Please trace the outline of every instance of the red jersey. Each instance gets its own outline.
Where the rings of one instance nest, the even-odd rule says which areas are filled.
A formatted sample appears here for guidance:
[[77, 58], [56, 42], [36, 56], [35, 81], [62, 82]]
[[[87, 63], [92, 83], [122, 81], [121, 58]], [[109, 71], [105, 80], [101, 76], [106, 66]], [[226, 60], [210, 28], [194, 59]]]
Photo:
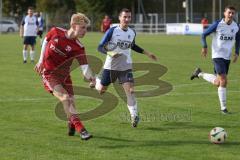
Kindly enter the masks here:
[[67, 38], [67, 30], [66, 30], [62, 28], [54, 27], [48, 32], [46, 36], [46, 40], [48, 41], [44, 55], [43, 62], [44, 72], [49, 73], [53, 73], [60, 74], [65, 77], [69, 75], [70, 73], [70, 67], [74, 59], [76, 58], [79, 64], [83, 65], [88, 63], [87, 60], [84, 47], [80, 42], [78, 39], [71, 39]]
[[105, 32], [109, 29], [112, 22], [111, 23], [111, 19], [103, 19], [102, 22], [102, 26], [103, 32]]
[[201, 23], [205, 29], [208, 25], [208, 20], [205, 18], [204, 17], [201, 21]]

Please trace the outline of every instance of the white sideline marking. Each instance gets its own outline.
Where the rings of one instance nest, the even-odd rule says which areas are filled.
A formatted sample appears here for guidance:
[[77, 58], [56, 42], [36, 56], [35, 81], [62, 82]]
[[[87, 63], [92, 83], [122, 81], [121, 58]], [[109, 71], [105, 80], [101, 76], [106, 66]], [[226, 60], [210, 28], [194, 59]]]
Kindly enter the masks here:
[[[30, 98], [32, 97], [20, 98], [22, 97], [17, 98], [11, 97], [13, 98], [0, 98], [0, 102], [28, 102], [41, 101], [58, 100], [54, 97], [44, 98]], [[168, 96], [177, 96], [194, 95], [208, 95], [217, 94], [217, 91], [213, 91], [215, 92], [196, 92], [180, 93], [170, 93], [164, 95]], [[190, 83], [174, 85], [173, 88], [174, 91], [177, 88], [192, 86], [205, 85], [212, 85], [207, 82], [202, 82], [200, 83]], [[227, 90], [228, 93], [239, 93], [240, 91], [240, 90]], [[238, 82], [238, 80], [228, 80], [231, 82]], [[75, 99], [79, 99], [81, 97], [77, 97], [76, 95]]]

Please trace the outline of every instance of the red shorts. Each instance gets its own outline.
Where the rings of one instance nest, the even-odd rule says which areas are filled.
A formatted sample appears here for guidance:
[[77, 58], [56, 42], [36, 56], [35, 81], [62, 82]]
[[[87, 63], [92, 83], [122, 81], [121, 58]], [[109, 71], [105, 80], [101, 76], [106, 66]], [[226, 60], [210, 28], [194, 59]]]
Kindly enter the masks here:
[[53, 93], [54, 86], [59, 85], [59, 84], [63, 86], [63, 87], [67, 92], [70, 95], [74, 95], [72, 84], [72, 79], [71, 81], [70, 75], [64, 78], [60, 76], [53, 74], [45, 74], [45, 73], [40, 76], [42, 76], [42, 80], [44, 85], [44, 87], [48, 92]]

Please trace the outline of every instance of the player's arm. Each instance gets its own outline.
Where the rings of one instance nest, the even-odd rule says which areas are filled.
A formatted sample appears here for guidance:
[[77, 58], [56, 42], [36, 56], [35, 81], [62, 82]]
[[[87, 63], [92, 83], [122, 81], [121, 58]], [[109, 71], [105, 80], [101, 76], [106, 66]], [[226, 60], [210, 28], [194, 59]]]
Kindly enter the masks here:
[[92, 70], [88, 64], [82, 64], [84, 65], [80, 65], [80, 67], [82, 71], [83, 76], [88, 80], [91, 81], [95, 81], [95, 75]]
[[39, 60], [34, 69], [40, 74], [42, 73], [43, 69], [43, 61], [47, 45], [52, 36], [55, 32], [55, 28], [52, 28], [51, 31], [49, 31], [44, 39], [42, 44], [41, 51], [40, 55]]
[[38, 25], [40, 25], [36, 16], [36, 20], [37, 32], [38, 34], [39, 28], [40, 26]]
[[45, 37], [42, 43], [41, 51], [38, 63], [36, 64], [34, 69], [36, 69], [34, 70], [40, 74], [42, 73], [43, 69], [43, 62], [44, 56], [46, 49], [46, 47], [48, 43], [47, 38]]
[[25, 18], [25, 16], [22, 20], [20, 27], [19, 33], [20, 37], [23, 37], [24, 31]]
[[217, 21], [215, 22], [211, 25], [208, 27], [209, 28], [205, 30], [202, 35], [201, 40], [202, 46], [202, 50], [201, 52], [204, 57], [206, 57], [207, 53], [207, 44], [206, 37], [212, 33], [215, 32], [218, 25], [220, 21]]
[[87, 78], [88, 82], [89, 80], [90, 82], [89, 86], [92, 88], [94, 88], [96, 83], [95, 77], [96, 77], [89, 65], [87, 61], [87, 58], [85, 52], [84, 53], [80, 55], [77, 57], [75, 58], [77, 59], [79, 64], [80, 64], [80, 66], [82, 73], [86, 80]]
[[150, 52], [145, 50], [136, 44], [135, 45], [135, 41], [134, 39], [131, 47], [131, 49], [138, 53], [145, 54], [146, 55], [153, 60], [155, 60], [156, 62], [157, 58], [154, 54]]
[[237, 33], [236, 32], [235, 43], [235, 52], [233, 60], [234, 64], [237, 60], [239, 55], [240, 43], [240, 27]]
[[109, 29], [108, 29], [106, 33], [104, 35], [101, 41], [100, 40], [100, 44], [98, 46], [98, 51], [104, 54], [107, 54], [108, 50], [109, 51], [106, 47], [109, 41], [111, 40], [114, 29], [114, 27], [113, 27]]

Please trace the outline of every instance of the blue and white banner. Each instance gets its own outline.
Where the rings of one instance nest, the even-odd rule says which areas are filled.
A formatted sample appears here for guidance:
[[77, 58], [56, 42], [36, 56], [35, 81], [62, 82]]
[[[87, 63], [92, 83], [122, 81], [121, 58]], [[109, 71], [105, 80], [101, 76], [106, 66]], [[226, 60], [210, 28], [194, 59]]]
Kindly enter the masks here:
[[169, 34], [174, 34], [191, 35], [201, 35], [203, 32], [203, 28], [202, 24], [188, 23], [168, 23], [166, 26], [166, 33]]

